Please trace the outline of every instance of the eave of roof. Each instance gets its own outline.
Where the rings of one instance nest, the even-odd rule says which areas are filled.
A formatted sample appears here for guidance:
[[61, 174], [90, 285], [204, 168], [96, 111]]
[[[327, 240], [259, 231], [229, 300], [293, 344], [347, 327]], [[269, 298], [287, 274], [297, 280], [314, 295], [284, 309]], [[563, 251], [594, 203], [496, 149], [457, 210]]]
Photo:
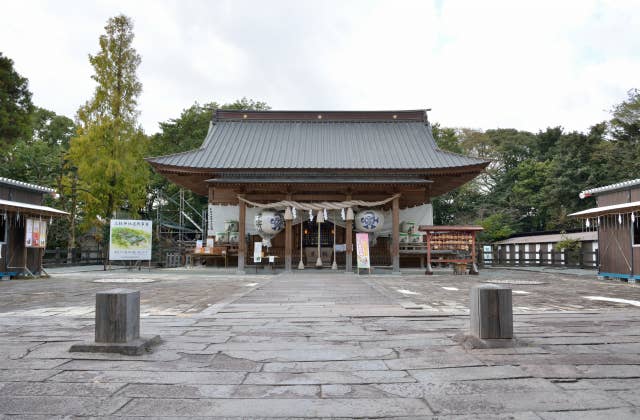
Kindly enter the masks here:
[[636, 211], [640, 210], [640, 201], [633, 202], [606, 206], [597, 207], [573, 213], [568, 215], [569, 217], [586, 218], [595, 217], [603, 215], [612, 214], [627, 213]]
[[3, 184], [23, 189], [28, 190], [45, 193], [54, 193], [55, 189], [25, 182], [4, 177], [0, 177], [0, 184]]
[[22, 211], [26, 213], [31, 214], [46, 216], [62, 216], [70, 214], [68, 213], [51, 207], [19, 202], [0, 199], [0, 208], [3, 209], [13, 211]]
[[580, 197], [584, 198], [590, 196], [608, 192], [612, 192], [620, 190], [625, 190], [635, 186], [640, 186], [640, 177], [639, 179], [635, 179], [621, 182], [612, 184], [605, 186], [585, 190], [580, 193]]
[[430, 184], [434, 181], [418, 178], [393, 178], [369, 177], [365, 178], [361, 177], [327, 177], [303, 177], [289, 178], [273, 177], [269, 178], [261, 177], [246, 177], [214, 178], [207, 180], [208, 183], [227, 184], [247, 184], [316, 184], [320, 183], [325, 184]]

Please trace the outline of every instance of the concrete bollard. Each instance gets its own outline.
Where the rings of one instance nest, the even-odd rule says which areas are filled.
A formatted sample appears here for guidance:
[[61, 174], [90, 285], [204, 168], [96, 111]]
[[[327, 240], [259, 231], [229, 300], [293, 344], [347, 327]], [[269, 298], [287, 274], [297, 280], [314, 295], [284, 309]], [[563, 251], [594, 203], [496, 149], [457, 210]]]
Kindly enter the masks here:
[[149, 338], [140, 337], [140, 291], [126, 289], [114, 289], [96, 293], [95, 325], [95, 342], [90, 343], [76, 344], [70, 348], [70, 352], [94, 352], [117, 353], [129, 355], [139, 355], [152, 350], [151, 346], [160, 343], [160, 337], [156, 336]]
[[512, 293], [511, 289], [491, 284], [486, 285], [476, 286], [471, 289], [471, 299], [470, 312], [471, 326], [470, 324], [471, 334], [481, 339], [513, 339], [513, 324]]

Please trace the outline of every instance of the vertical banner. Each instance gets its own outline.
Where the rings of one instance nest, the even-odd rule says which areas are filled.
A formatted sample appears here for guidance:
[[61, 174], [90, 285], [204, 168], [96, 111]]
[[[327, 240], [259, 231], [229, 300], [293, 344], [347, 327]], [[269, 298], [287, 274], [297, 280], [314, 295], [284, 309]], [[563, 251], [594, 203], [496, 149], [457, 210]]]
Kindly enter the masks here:
[[356, 233], [357, 260], [357, 269], [370, 269], [369, 244], [368, 237], [368, 233]]
[[151, 260], [152, 238], [152, 222], [149, 220], [132, 220], [112, 219], [110, 226], [110, 235], [109, 260]]
[[213, 205], [209, 204], [208, 203], [207, 224], [207, 236], [210, 237], [215, 236], [216, 232], [215, 231], [215, 223], [214, 219], [215, 217], [215, 209]]
[[262, 259], [262, 242], [254, 242], [254, 253], [253, 258], [255, 263], [261, 263]]
[[36, 248], [46, 248], [47, 225], [47, 221], [38, 219], [26, 218], [25, 239], [25, 247]]

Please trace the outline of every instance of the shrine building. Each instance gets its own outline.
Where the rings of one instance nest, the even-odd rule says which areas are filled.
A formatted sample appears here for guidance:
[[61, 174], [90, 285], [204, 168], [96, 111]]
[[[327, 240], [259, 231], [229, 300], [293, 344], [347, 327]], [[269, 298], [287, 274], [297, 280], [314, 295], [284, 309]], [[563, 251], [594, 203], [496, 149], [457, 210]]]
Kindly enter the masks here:
[[372, 264], [391, 268], [395, 273], [400, 271], [400, 243], [420, 234], [412, 226], [433, 224], [432, 198], [452, 190], [477, 177], [490, 162], [437, 149], [425, 110], [395, 111], [251, 111], [217, 110], [201, 147], [195, 150], [147, 159], [156, 171], [178, 185], [209, 198], [208, 236], [211, 242], [228, 245], [228, 257], [237, 257], [238, 272], [244, 272], [246, 266], [255, 264], [254, 248], [265, 246], [266, 253], [288, 272], [295, 267], [342, 267], [348, 272], [352, 272], [354, 253], [354, 231], [368, 232]]

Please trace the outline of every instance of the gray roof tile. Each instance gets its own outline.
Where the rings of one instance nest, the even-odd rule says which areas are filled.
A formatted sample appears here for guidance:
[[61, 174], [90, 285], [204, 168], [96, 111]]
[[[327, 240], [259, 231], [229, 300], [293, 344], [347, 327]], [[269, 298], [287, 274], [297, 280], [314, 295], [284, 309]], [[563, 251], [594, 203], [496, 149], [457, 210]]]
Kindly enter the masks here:
[[180, 167], [226, 169], [415, 169], [450, 168], [485, 164], [485, 161], [442, 151], [437, 148], [427, 123], [414, 121], [382, 121], [370, 122], [348, 121], [262, 121], [258, 120], [238, 121], [223, 121], [214, 123], [201, 148], [187, 152], [147, 159], [152, 163]]

